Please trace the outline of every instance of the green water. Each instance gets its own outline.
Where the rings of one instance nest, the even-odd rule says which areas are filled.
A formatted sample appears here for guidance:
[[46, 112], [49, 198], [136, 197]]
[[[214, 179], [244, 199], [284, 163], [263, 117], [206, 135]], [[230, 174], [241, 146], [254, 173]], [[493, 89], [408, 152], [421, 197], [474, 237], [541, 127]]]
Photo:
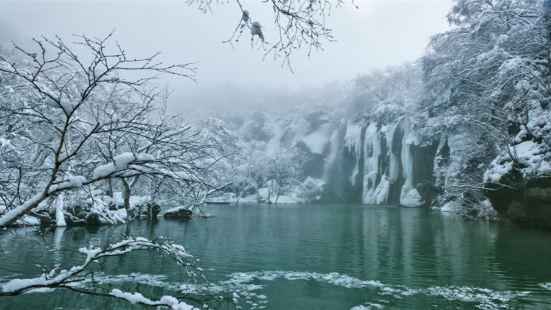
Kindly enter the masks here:
[[[231, 291], [238, 291], [240, 306], [245, 309], [349, 309], [363, 304], [368, 309], [551, 309], [551, 232], [526, 229], [477, 221], [467, 222], [458, 217], [436, 213], [429, 210], [348, 205], [211, 206], [208, 211], [216, 216], [211, 218], [196, 218], [186, 223], [161, 220], [154, 224], [139, 220], [126, 226], [102, 227], [96, 230], [81, 228], [42, 230], [36, 228], [7, 231], [0, 234], [0, 279], [34, 277], [55, 264], [68, 267], [83, 260], [77, 249], [89, 243], [105, 243], [118, 240], [125, 235], [153, 238], [163, 236], [174, 240], [183, 245], [197, 258], [210, 284], [199, 284], [203, 290], [221, 295], [231, 295]], [[178, 295], [177, 289], [188, 281], [173, 262], [147, 253], [136, 253], [125, 257], [111, 258], [94, 268], [102, 271], [96, 275], [105, 288], [116, 287], [143, 292], [147, 297], [158, 298], [165, 294]], [[141, 307], [109, 299], [86, 296], [62, 290], [52, 292], [28, 294], [16, 297], [0, 298], [0, 309], [116, 309]], [[106, 281], [106, 275], [118, 275], [117, 281]], [[234, 309], [233, 305], [225, 303], [222, 308]]]

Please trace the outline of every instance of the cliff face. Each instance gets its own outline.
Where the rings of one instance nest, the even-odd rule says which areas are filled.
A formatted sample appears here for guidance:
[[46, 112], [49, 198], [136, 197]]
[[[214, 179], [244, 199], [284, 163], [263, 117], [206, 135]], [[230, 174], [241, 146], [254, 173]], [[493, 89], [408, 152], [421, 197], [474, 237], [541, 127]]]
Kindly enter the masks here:
[[434, 197], [433, 190], [435, 179], [433, 175], [434, 161], [438, 145], [433, 143], [423, 145], [419, 141], [411, 125], [407, 119], [401, 119], [390, 125], [380, 125], [372, 122], [362, 123], [347, 123], [342, 130], [342, 145], [335, 145], [337, 155], [328, 162], [327, 170], [324, 175], [326, 184], [326, 190], [334, 192], [336, 197], [345, 202], [355, 202], [367, 204], [389, 204], [416, 207], [429, 205]]
[[[551, 152], [544, 141], [526, 137], [517, 139], [508, 152], [498, 153], [488, 143], [484, 132], [469, 130], [435, 134], [428, 138], [420, 132], [430, 130], [425, 123], [416, 123], [415, 119], [403, 116], [393, 121], [343, 120], [326, 112], [316, 112], [305, 115], [287, 116], [277, 119], [258, 114], [253, 116], [241, 126], [241, 135], [252, 142], [261, 140], [268, 153], [283, 148], [287, 149], [296, 148], [304, 155], [303, 175], [311, 186], [315, 185], [311, 199], [320, 202], [342, 202], [375, 205], [399, 205], [409, 207], [420, 207], [433, 206], [471, 216], [494, 216], [490, 206], [502, 217], [521, 224], [551, 228], [551, 177], [541, 177], [551, 174]], [[479, 185], [484, 179], [484, 186]]]
[[428, 142], [421, 142], [416, 133], [411, 122], [406, 118], [401, 118], [390, 124], [382, 125], [374, 122], [362, 121], [333, 122], [327, 113], [317, 112], [295, 121], [285, 120], [266, 121], [266, 117], [257, 115], [242, 127], [246, 131], [242, 135], [248, 137], [262, 135], [261, 139], [266, 145], [267, 150], [276, 149], [281, 146], [298, 148], [305, 156], [306, 160], [303, 166], [304, 177], [319, 180], [323, 187], [317, 199], [322, 202], [344, 202], [383, 205], [391, 204], [412, 207], [428, 206], [436, 196], [434, 171], [436, 156], [439, 146], [438, 141]]

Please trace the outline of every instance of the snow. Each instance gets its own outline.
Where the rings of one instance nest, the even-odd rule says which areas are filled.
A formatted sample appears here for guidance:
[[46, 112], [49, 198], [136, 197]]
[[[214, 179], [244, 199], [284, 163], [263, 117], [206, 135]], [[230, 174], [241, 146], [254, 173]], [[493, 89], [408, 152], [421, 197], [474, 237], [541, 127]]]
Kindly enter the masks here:
[[[49, 272], [45, 273], [38, 277], [26, 279], [13, 279], [7, 282], [0, 284], [0, 292], [7, 293], [20, 293], [25, 292], [34, 293], [43, 291], [43, 288], [52, 288], [61, 284], [78, 286], [84, 284], [87, 280], [96, 281], [93, 279], [78, 279], [83, 280], [80, 284], [75, 279], [86, 267], [96, 259], [102, 257], [127, 254], [132, 251], [147, 248], [155, 248], [176, 258], [180, 261], [191, 257], [182, 246], [171, 244], [165, 244], [161, 245], [153, 243], [147, 239], [143, 238], [130, 239], [130, 238], [110, 245], [107, 249], [102, 249], [98, 247], [80, 248], [79, 252], [86, 255], [85, 261], [82, 265], [74, 266], [66, 270], [53, 269]], [[193, 307], [171, 296], [164, 296], [158, 301], [154, 301], [145, 297], [140, 293], [131, 293], [122, 291], [118, 289], [113, 289], [110, 294], [115, 297], [123, 299], [131, 303], [139, 303], [152, 306], [166, 306], [172, 309], [183, 310], [193, 309]]]
[[388, 196], [390, 188], [390, 183], [389, 179], [385, 176], [383, 176], [379, 184], [375, 190], [373, 195], [372, 202], [371, 201], [368, 203], [382, 204], [387, 202]]
[[64, 195], [62, 192], [58, 197], [55, 206], [55, 210], [56, 226], [59, 227], [63, 227], [67, 226], [66, 223], [64, 213]]
[[500, 291], [484, 288], [465, 286], [433, 286], [422, 288], [412, 288], [402, 285], [398, 285], [386, 284], [379, 281], [371, 280], [364, 280], [335, 272], [331, 273], [327, 273], [284, 271], [266, 271], [243, 273], [234, 273], [228, 282], [239, 284], [256, 283], [259, 281], [272, 281], [280, 279], [291, 281], [314, 281], [329, 284], [340, 287], [357, 289], [361, 288], [376, 289], [379, 295], [389, 298], [401, 299], [407, 297], [416, 295], [425, 296], [437, 297], [452, 301], [474, 303], [477, 308], [484, 309], [501, 309], [508, 308], [514, 300], [530, 294], [528, 291]]
[[36, 194], [22, 204], [17, 207], [12, 209], [5, 213], [0, 217], [0, 227], [4, 227], [5, 226], [15, 218], [25, 213], [31, 208], [35, 205], [36, 205], [44, 199], [43, 195], [41, 194]]
[[365, 303], [367, 304], [355, 306], [350, 309], [351, 310], [367, 310], [380, 309], [384, 309], [384, 307], [382, 304], [374, 303]]
[[124, 299], [128, 301], [133, 304], [140, 303], [147, 305], [155, 305], [156, 303], [149, 299], [144, 297], [141, 293], [134, 293], [124, 292], [118, 289], [113, 289], [110, 294], [118, 298]]
[[53, 192], [71, 189], [77, 189], [81, 187], [82, 187], [83, 183], [86, 182], [86, 178], [82, 176], [74, 176], [70, 175], [61, 181], [57, 184], [52, 185], [49, 190], [49, 193], [53, 193]]
[[236, 200], [236, 195], [233, 193], [223, 193], [222, 195], [214, 197], [207, 198], [205, 201], [207, 204], [224, 204], [235, 203], [237, 199]]
[[442, 207], [438, 208], [441, 212], [445, 212], [445, 213], [449, 212], [452, 213], [456, 213], [460, 211], [461, 210], [461, 206], [458, 202], [454, 201], [450, 201], [450, 202], [445, 203]]
[[242, 273], [236, 273], [232, 274], [229, 281], [240, 283], [246, 283], [258, 280], [263, 281], [273, 281], [278, 279], [282, 279], [290, 281], [316, 281], [346, 288], [384, 287], [384, 286], [381, 282], [372, 280], [363, 280], [353, 277], [335, 272], [329, 273], [305, 272], [297, 271], [284, 271], [278, 270], [276, 271], [266, 271]]
[[104, 165], [99, 166], [94, 170], [93, 175], [95, 179], [104, 178], [108, 176], [128, 169], [130, 164], [137, 162], [144, 163], [156, 161], [154, 155], [140, 153], [136, 155], [130, 152], [126, 152], [113, 157], [113, 163], [109, 163]]
[[4, 292], [11, 292], [16, 291], [22, 288], [33, 286], [37, 286], [44, 285], [47, 281], [44, 275], [43, 276], [35, 278], [29, 279], [13, 279], [5, 283], [1, 286], [1, 291]]
[[99, 220], [101, 224], [114, 225], [126, 223], [127, 217], [128, 217], [127, 210], [123, 208], [122, 209], [112, 210], [109, 209], [109, 201], [110, 197], [106, 196], [93, 196], [91, 201], [92, 205], [89, 214], [97, 214]]
[[[462, 302], [473, 303], [474, 308], [494, 310], [510, 308], [522, 297], [532, 293], [527, 291], [500, 291], [486, 288], [467, 286], [448, 286], [408, 287], [403, 285], [389, 284], [377, 280], [361, 279], [337, 272], [325, 273], [302, 271], [292, 271], [277, 270], [269, 271], [240, 272], [231, 274], [228, 279], [223, 279], [215, 283], [196, 284], [176, 282], [167, 282], [168, 277], [164, 275], [134, 273], [125, 275], [107, 275], [100, 273], [94, 276], [94, 280], [98, 284], [120, 285], [125, 283], [140, 284], [181, 292], [185, 294], [197, 294], [212, 295], [224, 294], [230, 298], [237, 298], [251, 305], [251, 309], [260, 308], [252, 304], [264, 305], [268, 302], [267, 297], [259, 293], [265, 287], [263, 282], [274, 281], [313, 281], [350, 289], [366, 289], [377, 294], [386, 300], [393, 299], [403, 299], [411, 296], [424, 297], [428, 296], [442, 298], [454, 302]], [[551, 290], [551, 283], [539, 283], [540, 288]], [[361, 306], [377, 309], [376, 304], [365, 302]]]
[[[34, 216], [28, 215], [23, 215], [23, 216], [16, 221], [15, 221], [13, 225], [16, 226], [22, 227], [29, 226], [37, 226], [41, 225], [40, 219]], [[5, 206], [1, 205], [0, 206], [0, 214], [3, 214], [5, 211]]]
[[327, 132], [325, 131], [315, 131], [309, 135], [302, 137], [302, 140], [307, 146], [312, 153], [315, 154], [321, 155], [324, 151], [325, 147], [329, 141], [329, 137]]
[[190, 310], [195, 309], [194, 307], [183, 302], [177, 301], [179, 300], [174, 297], [170, 296], [164, 296], [158, 301], [161, 303], [167, 305], [173, 309], [176, 310]]
[[413, 157], [411, 149], [411, 143], [417, 139], [411, 138], [409, 132], [409, 127], [404, 128], [404, 137], [402, 143], [401, 155], [402, 167], [402, 175], [405, 180], [400, 193], [400, 205], [408, 207], [420, 207], [423, 203], [422, 198], [413, 183]]
[[414, 187], [407, 183], [405, 183], [401, 190], [400, 197], [400, 205], [407, 207], [418, 207], [422, 206], [423, 202], [422, 198], [419, 193]]
[[[123, 193], [119, 191], [113, 193], [113, 197], [105, 195], [101, 195], [95, 196], [97, 199], [101, 199], [107, 205], [112, 204], [121, 207], [124, 205], [124, 200]], [[141, 205], [145, 204], [149, 201], [151, 201], [151, 197], [148, 195], [143, 196], [131, 195], [129, 203], [130, 203], [130, 208], [137, 208]]]
[[4, 137], [0, 137], [0, 147], [10, 147], [12, 146], [10, 140], [8, 140], [8, 139]]
[[85, 263], [88, 263], [102, 251], [102, 249], [98, 247], [93, 247], [89, 248], [81, 248], [80, 247], [79, 252], [86, 255]]
[[296, 197], [285, 195], [280, 195], [277, 201], [277, 204], [296, 204], [303, 203], [305, 202], [301, 199]]
[[500, 162], [499, 158], [496, 158], [492, 163], [489, 168], [485, 171], [484, 176], [484, 182], [499, 182], [502, 177], [507, 174], [513, 170], [513, 163], [512, 161], [508, 161], [500, 164], [499, 161]]
[[[298, 197], [290, 195], [280, 195], [277, 200], [277, 204], [297, 204], [304, 203], [304, 200]], [[269, 192], [268, 188], [259, 188], [257, 194], [257, 202], [261, 201], [262, 202], [267, 202], [268, 198], [268, 194]], [[270, 197], [271, 202], [275, 204], [276, 197], [272, 195], [272, 197]]]
[[347, 149], [352, 152], [358, 157], [361, 153], [362, 141], [362, 136], [363, 126], [360, 124], [356, 124], [348, 123], [346, 129], [346, 133], [344, 139], [344, 144]]
[[347, 123], [346, 133], [344, 139], [344, 144], [346, 149], [351, 152], [354, 157], [356, 161], [352, 173], [349, 178], [351, 185], [355, 187], [356, 183], [357, 177], [359, 173], [359, 163], [361, 159], [360, 157], [362, 153], [362, 138], [363, 126], [360, 124], [355, 124]]
[[[551, 174], [551, 164], [549, 160], [549, 151], [545, 145], [530, 140], [519, 143], [509, 148], [510, 150], [525, 167], [520, 170], [524, 176], [535, 176]], [[502, 177], [513, 170], [513, 161], [511, 160], [508, 152], [505, 151], [494, 159], [484, 175], [484, 182], [499, 182]]]
[[165, 214], [168, 214], [177, 213], [183, 210], [189, 210], [190, 208], [186, 206], [178, 206], [169, 209], [165, 211]]
[[28, 215], [25, 215], [19, 219], [15, 222], [15, 226], [40, 226], [41, 224], [40, 219], [36, 217]]
[[392, 184], [398, 180], [400, 176], [400, 154], [396, 154], [390, 150], [392, 150], [392, 146], [394, 142], [394, 138], [396, 130], [399, 130], [400, 125], [397, 123], [392, 126], [392, 128], [387, 133], [386, 137], [387, 145], [390, 155], [389, 168], [388, 166], [389, 172], [389, 182]]
[[520, 57], [514, 57], [512, 58], [507, 60], [502, 63], [499, 69], [499, 74], [502, 75], [506, 75], [510, 73], [510, 72], [514, 72], [519, 70], [519, 67], [523, 66], [524, 60]]
[[[268, 301], [266, 296], [255, 292], [261, 289], [261, 286], [253, 284], [242, 284], [235, 282], [224, 280], [218, 282], [202, 283], [176, 282], [169, 282], [167, 275], [135, 273], [116, 275], [109, 275], [99, 272], [94, 275], [94, 284], [107, 285], [119, 285], [128, 283], [134, 285], [144, 285], [179, 292], [186, 295], [201, 295], [206, 296], [235, 298], [234, 293], [238, 296], [239, 301], [249, 304], [251, 309], [259, 309], [264, 308]], [[87, 285], [92, 284], [92, 279], [87, 279], [81, 285]]]
[[194, 309], [194, 307], [183, 302], [178, 301], [177, 299], [171, 296], [164, 296], [158, 301], [154, 301], [150, 299], [145, 297], [139, 292], [133, 293], [125, 292], [118, 289], [113, 289], [109, 294], [115, 297], [126, 300], [132, 304], [136, 304], [138, 303], [151, 306], [157, 306], [164, 305], [169, 307], [174, 310], [190, 310]]
[[[380, 191], [385, 189], [380, 185], [387, 180], [383, 177], [377, 185], [377, 178], [379, 174], [379, 158], [381, 155], [381, 143], [378, 130], [375, 123], [370, 123], [366, 130], [364, 145], [364, 152], [365, 156], [364, 163], [364, 171], [363, 188], [362, 192], [363, 196], [362, 200], [366, 204], [377, 204], [385, 202], [387, 194], [381, 195]], [[378, 197], [378, 194], [385, 197]]]

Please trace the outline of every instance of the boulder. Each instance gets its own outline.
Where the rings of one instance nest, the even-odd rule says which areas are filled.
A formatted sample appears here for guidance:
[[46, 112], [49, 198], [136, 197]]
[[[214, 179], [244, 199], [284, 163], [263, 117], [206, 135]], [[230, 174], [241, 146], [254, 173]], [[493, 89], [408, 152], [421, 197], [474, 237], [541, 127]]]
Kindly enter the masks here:
[[485, 194], [500, 217], [520, 225], [547, 229], [551, 229], [551, 176], [526, 178], [518, 169], [515, 169], [502, 176], [499, 182], [487, 182], [485, 185]]
[[164, 214], [164, 218], [169, 219], [190, 220], [193, 213], [192, 211], [187, 208], [183, 206], [179, 206], [181, 207], [177, 207], [167, 210]]

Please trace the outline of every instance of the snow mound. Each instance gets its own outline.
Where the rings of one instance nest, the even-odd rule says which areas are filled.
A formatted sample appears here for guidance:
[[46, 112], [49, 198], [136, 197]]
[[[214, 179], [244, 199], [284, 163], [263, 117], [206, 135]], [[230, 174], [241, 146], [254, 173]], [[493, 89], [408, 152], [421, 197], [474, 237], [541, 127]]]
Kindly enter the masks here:
[[407, 184], [406, 184], [402, 187], [400, 197], [400, 205], [407, 207], [417, 207], [422, 206], [423, 202], [423, 200], [417, 189]]
[[461, 205], [458, 202], [454, 201], [452, 201], [445, 203], [441, 208], [437, 208], [442, 212], [458, 213], [461, 209]]

